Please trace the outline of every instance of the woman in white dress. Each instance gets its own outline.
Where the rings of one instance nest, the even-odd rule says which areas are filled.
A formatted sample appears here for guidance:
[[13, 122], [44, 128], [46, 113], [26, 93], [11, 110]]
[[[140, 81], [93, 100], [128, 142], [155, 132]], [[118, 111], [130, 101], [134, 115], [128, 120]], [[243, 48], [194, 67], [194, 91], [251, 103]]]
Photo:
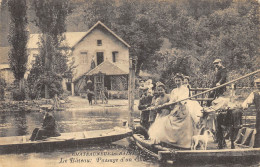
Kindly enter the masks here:
[[170, 98], [170, 103], [173, 102], [179, 101], [180, 100], [185, 99], [189, 97], [189, 90], [186, 86], [182, 84], [184, 79], [183, 75], [182, 75], [178, 73], [177, 73], [175, 77], [174, 76], [174, 81], [176, 85], [176, 88], [171, 91]]
[[[202, 108], [197, 101], [186, 100], [176, 104], [170, 114], [166, 116], [160, 118], [159, 122], [156, 123], [156, 129], [152, 125], [148, 132], [151, 139], [154, 139], [155, 143], [163, 142], [182, 148], [190, 148], [191, 144], [191, 137], [197, 132], [196, 123], [200, 119], [198, 119], [201, 113]], [[185, 99], [189, 97], [189, 92], [188, 88], [182, 85], [183, 79], [184, 79], [181, 74], [177, 74], [174, 79], [175, 83], [177, 87], [171, 91], [170, 99], [169, 103], [173, 103]]]

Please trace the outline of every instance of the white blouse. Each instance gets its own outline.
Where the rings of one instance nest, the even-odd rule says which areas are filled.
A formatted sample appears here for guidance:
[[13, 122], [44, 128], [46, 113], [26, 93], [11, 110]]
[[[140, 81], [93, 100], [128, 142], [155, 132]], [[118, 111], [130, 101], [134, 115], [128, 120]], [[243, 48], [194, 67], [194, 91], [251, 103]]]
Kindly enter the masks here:
[[180, 100], [185, 99], [189, 97], [189, 89], [187, 88], [188, 87], [183, 85], [178, 88], [176, 88], [171, 91], [170, 98], [170, 103], [173, 102], [179, 101]]

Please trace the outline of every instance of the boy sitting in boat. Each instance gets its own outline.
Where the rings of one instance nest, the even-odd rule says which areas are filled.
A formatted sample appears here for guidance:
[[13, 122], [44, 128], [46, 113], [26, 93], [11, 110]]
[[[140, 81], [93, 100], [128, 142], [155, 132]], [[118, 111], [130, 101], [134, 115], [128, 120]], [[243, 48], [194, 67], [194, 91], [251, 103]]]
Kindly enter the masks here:
[[257, 78], [255, 81], [255, 83], [257, 90], [251, 93], [245, 101], [244, 101], [242, 105], [243, 109], [249, 108], [248, 107], [249, 105], [254, 104], [256, 109], [256, 126], [255, 124], [256, 132], [255, 137], [254, 148], [259, 148], [260, 146], [260, 78]]
[[43, 123], [41, 128], [35, 128], [33, 132], [31, 137], [30, 138], [31, 141], [40, 140], [50, 137], [53, 137], [60, 136], [60, 133], [58, 132], [56, 122], [54, 117], [50, 112], [52, 111], [48, 110], [41, 110], [41, 114], [42, 113], [44, 114]]

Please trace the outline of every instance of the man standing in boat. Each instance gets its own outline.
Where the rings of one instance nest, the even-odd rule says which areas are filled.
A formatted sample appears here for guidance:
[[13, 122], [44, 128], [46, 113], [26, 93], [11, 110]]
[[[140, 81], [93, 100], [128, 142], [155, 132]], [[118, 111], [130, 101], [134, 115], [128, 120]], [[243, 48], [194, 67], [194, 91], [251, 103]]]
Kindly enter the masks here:
[[254, 148], [260, 148], [260, 78], [259, 78], [255, 80], [255, 83], [257, 90], [251, 93], [248, 97], [243, 103], [242, 105], [243, 109], [245, 109], [249, 107], [249, 105], [254, 104], [256, 109], [256, 126], [255, 124], [256, 132], [254, 146]]
[[40, 128], [35, 128], [30, 139], [31, 141], [40, 140], [41, 140], [48, 137], [53, 137], [60, 136], [60, 133], [58, 132], [56, 122], [54, 116], [50, 113], [51, 111], [47, 109], [47, 110], [40, 111], [44, 114], [44, 115], [42, 127], [39, 129]]
[[[216, 87], [221, 85], [225, 83], [226, 83], [227, 77], [227, 72], [226, 68], [222, 65], [222, 63], [221, 59], [216, 59], [213, 63], [216, 70], [216, 72], [215, 77], [213, 82], [212, 87]], [[222, 87], [217, 89], [210, 93], [208, 97], [210, 98], [214, 98], [214, 99], [222, 95], [226, 91], [226, 87], [224, 86]], [[207, 105], [210, 106], [211, 104], [211, 100], [210, 102], [209, 100]]]

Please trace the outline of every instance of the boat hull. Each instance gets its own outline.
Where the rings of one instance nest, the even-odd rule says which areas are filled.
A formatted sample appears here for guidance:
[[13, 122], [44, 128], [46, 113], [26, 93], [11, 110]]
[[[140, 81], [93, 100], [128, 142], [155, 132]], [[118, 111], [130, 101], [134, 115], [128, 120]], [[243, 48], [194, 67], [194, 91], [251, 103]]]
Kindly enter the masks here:
[[133, 134], [133, 138], [137, 146], [142, 150], [148, 154], [152, 156], [157, 158], [160, 161], [168, 161], [185, 163], [200, 162], [206, 163], [213, 162], [223, 163], [228, 162], [241, 162], [245, 160], [249, 160], [253, 162], [258, 161], [259, 161], [260, 155], [260, 148], [241, 148], [237, 147], [237, 149], [224, 149], [202, 150], [185, 150], [180, 148], [172, 147], [171, 148], [152, 144], [152, 142], [148, 140], [145, 140], [143, 136], [139, 134]]
[[55, 137], [51, 137], [44, 140], [30, 141], [29, 140], [29, 136], [21, 136], [1, 137], [0, 140], [0, 153], [2, 154], [11, 153], [32, 152], [49, 151], [55, 149], [60, 149], [68, 147], [79, 147], [77, 148], [83, 147], [88, 145], [103, 144], [114, 142], [122, 139], [132, 135], [132, 131], [130, 129], [124, 128], [113, 128], [115, 129], [100, 130], [69, 133], [61, 133], [61, 136]]

